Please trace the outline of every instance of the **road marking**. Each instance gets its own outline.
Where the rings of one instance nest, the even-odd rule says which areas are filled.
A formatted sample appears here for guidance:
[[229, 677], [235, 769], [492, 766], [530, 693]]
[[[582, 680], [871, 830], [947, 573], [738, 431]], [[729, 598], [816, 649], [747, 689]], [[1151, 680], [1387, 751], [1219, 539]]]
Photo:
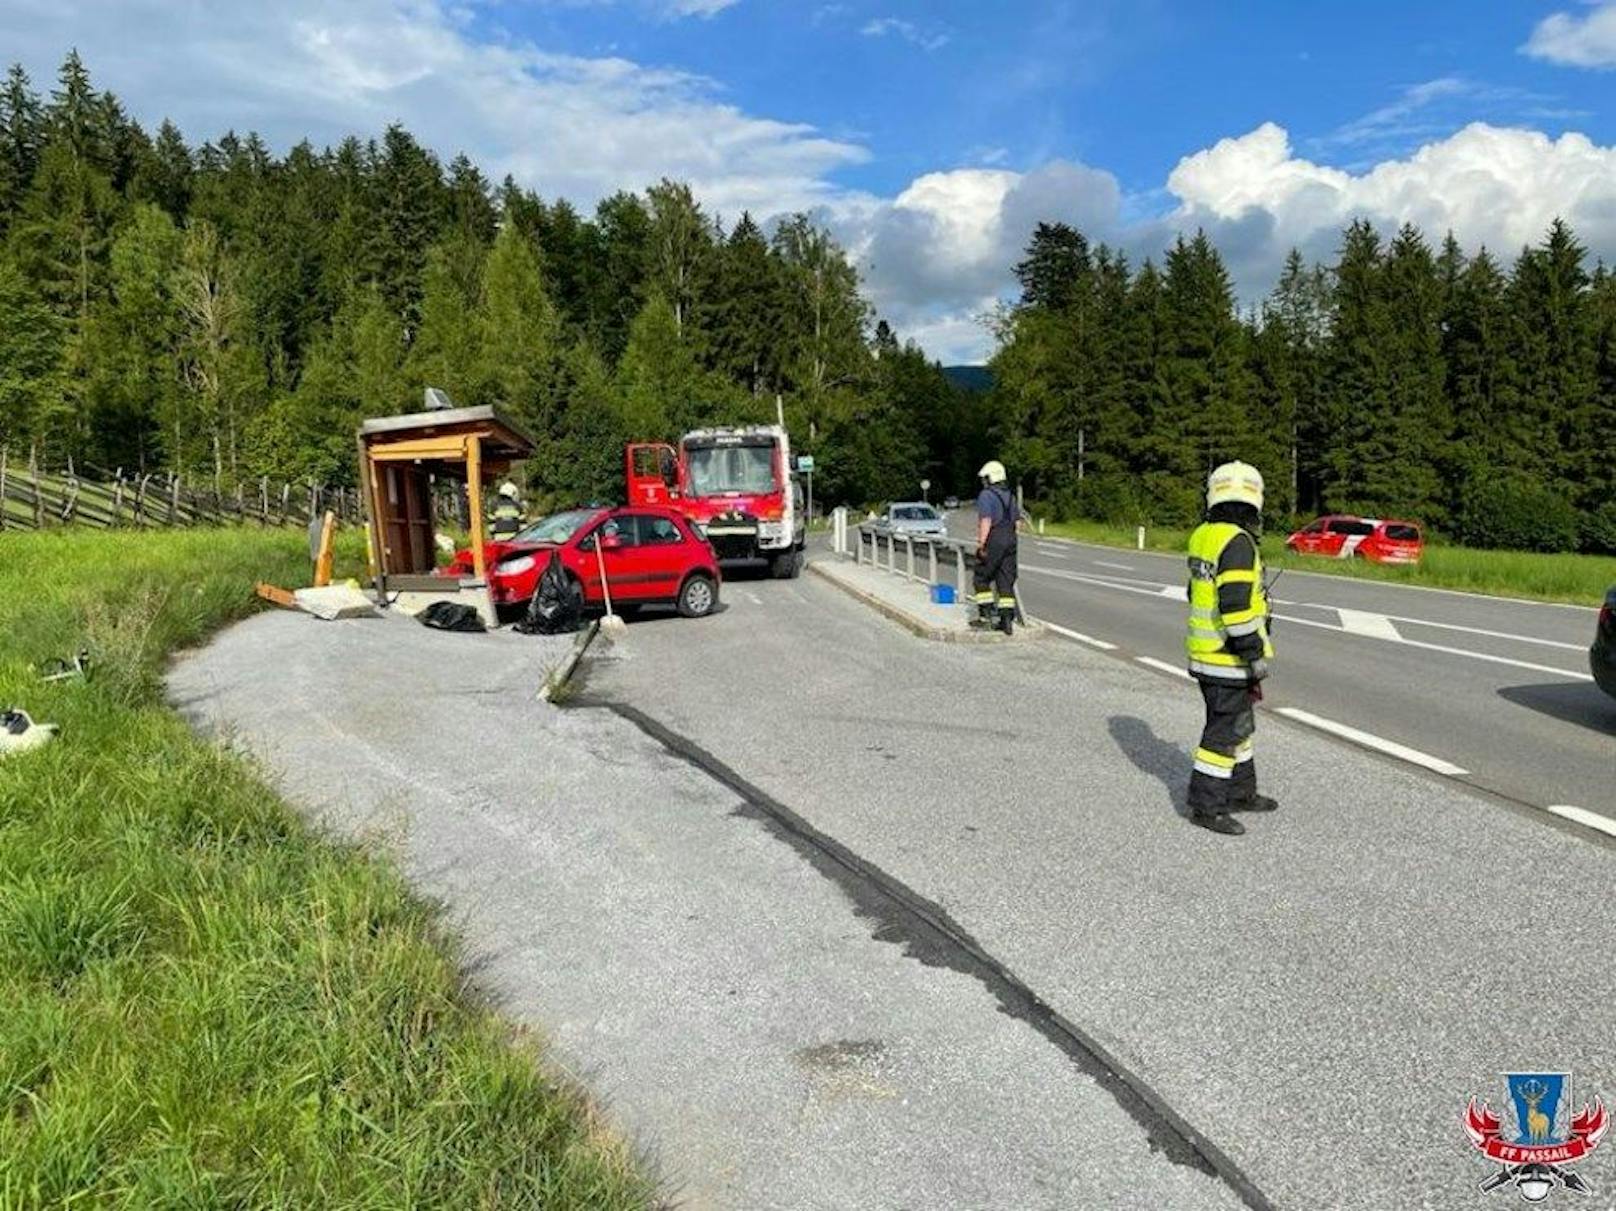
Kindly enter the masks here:
[[1395, 641], [1401, 640], [1402, 637], [1387, 616], [1375, 613], [1337, 607], [1343, 629], [1349, 633]]
[[1271, 598], [1272, 604], [1324, 610], [1334, 610], [1344, 616], [1349, 613], [1364, 614], [1368, 617], [1384, 619], [1392, 623], [1401, 623], [1478, 635], [1527, 644], [1580, 652], [1586, 651], [1586, 644], [1552, 640], [1506, 632], [1407, 616], [1375, 614], [1359, 611], [1349, 611], [1341, 607], [1315, 602], [1304, 602]]
[[1276, 708], [1277, 713], [1293, 720], [1390, 755], [1446, 776], [1454, 777], [1466, 775], [1468, 771], [1442, 759], [1398, 743], [1293, 707]]
[[1191, 674], [1180, 666], [1148, 656], [1136, 656], [1135, 661], [1151, 668], [1171, 674], [1189, 680], [1193, 680]]
[[[1458, 648], [1400, 637], [1395, 639], [1384, 637], [1389, 642], [1468, 658], [1481, 661], [1546, 673], [1574, 680], [1593, 681], [1593, 675], [1563, 668], [1538, 664], [1471, 650]], [[1287, 623], [1346, 633], [1343, 628], [1310, 619], [1303, 619], [1290, 615], [1275, 615], [1278, 619]]]
[[1550, 805], [1546, 808], [1550, 813], [1600, 831], [1616, 838], [1616, 820], [1573, 805]]
[[1058, 634], [1081, 643], [1089, 645], [1103, 651], [1116, 651], [1117, 645], [1081, 633], [1054, 623], [1044, 622], [1046, 628]]
[[1105, 567], [1125, 571], [1131, 571], [1136, 570], [1130, 565], [1125, 565], [1096, 559], [1092, 561], [1096, 566]]
[[1069, 552], [1049, 546], [1043, 543], [1034, 543], [1040, 553], [1063, 558], [1069, 557]]
[[752, 604], [759, 605], [763, 604], [762, 599], [754, 592], [750, 591], [746, 591], [745, 595]]

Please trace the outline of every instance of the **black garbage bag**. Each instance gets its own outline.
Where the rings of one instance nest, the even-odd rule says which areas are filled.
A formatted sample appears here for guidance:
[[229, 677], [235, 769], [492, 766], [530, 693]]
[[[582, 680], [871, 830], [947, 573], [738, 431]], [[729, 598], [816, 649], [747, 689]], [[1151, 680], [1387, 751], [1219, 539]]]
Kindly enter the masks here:
[[462, 632], [486, 632], [486, 627], [480, 614], [473, 606], [446, 601], [439, 601], [431, 604], [416, 615], [417, 621], [429, 627], [442, 630]]
[[521, 633], [553, 635], [576, 631], [582, 623], [582, 603], [574, 585], [568, 577], [561, 562], [558, 552], [553, 552], [540, 578], [526, 615], [514, 628]]

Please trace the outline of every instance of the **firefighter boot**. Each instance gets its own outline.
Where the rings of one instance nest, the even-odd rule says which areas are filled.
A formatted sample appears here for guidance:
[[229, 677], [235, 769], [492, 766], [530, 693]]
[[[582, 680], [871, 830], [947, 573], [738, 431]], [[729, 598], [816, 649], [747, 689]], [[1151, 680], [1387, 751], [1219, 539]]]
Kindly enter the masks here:
[[1013, 607], [1006, 607], [1000, 606], [997, 612], [997, 629], [1007, 636], [1013, 635], [1013, 630], [1015, 611]]
[[1229, 802], [1229, 808], [1230, 812], [1270, 812], [1276, 810], [1278, 806], [1277, 801], [1269, 796], [1253, 793], [1248, 799]]
[[991, 602], [977, 602], [976, 607], [976, 616], [970, 620], [971, 629], [988, 630], [993, 628], [996, 622], [995, 608]]
[[1243, 835], [1246, 831], [1243, 825], [1226, 812], [1204, 814], [1194, 813], [1190, 818], [1193, 823], [1202, 828], [1221, 834], [1235, 836]]

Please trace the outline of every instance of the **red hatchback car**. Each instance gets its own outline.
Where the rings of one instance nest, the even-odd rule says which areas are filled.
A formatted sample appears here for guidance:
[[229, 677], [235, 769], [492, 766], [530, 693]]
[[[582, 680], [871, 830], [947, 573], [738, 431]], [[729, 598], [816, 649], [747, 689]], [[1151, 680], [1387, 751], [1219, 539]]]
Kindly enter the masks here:
[[[559, 552], [562, 563], [586, 606], [604, 606], [605, 600], [600, 574], [603, 566], [614, 607], [670, 603], [688, 618], [710, 614], [719, 602], [720, 572], [711, 547], [680, 513], [661, 507], [581, 508], [548, 516], [508, 540], [490, 541], [484, 547], [489, 586], [496, 606], [516, 606], [531, 600], [552, 551]], [[470, 548], [457, 552], [445, 575], [465, 576], [473, 574]]]
[[1423, 539], [1419, 526], [1411, 522], [1342, 515], [1328, 515], [1291, 534], [1286, 541], [1286, 546], [1295, 553], [1343, 559], [1357, 557], [1379, 563], [1417, 563], [1423, 552]]

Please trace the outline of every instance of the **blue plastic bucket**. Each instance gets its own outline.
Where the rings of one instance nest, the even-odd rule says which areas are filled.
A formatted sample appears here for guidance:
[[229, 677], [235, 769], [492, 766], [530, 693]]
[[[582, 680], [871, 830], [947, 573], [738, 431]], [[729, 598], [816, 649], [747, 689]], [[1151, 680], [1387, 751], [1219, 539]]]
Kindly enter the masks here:
[[933, 603], [941, 605], [950, 605], [956, 603], [955, 588], [952, 584], [942, 583], [936, 583], [931, 586], [931, 599]]

